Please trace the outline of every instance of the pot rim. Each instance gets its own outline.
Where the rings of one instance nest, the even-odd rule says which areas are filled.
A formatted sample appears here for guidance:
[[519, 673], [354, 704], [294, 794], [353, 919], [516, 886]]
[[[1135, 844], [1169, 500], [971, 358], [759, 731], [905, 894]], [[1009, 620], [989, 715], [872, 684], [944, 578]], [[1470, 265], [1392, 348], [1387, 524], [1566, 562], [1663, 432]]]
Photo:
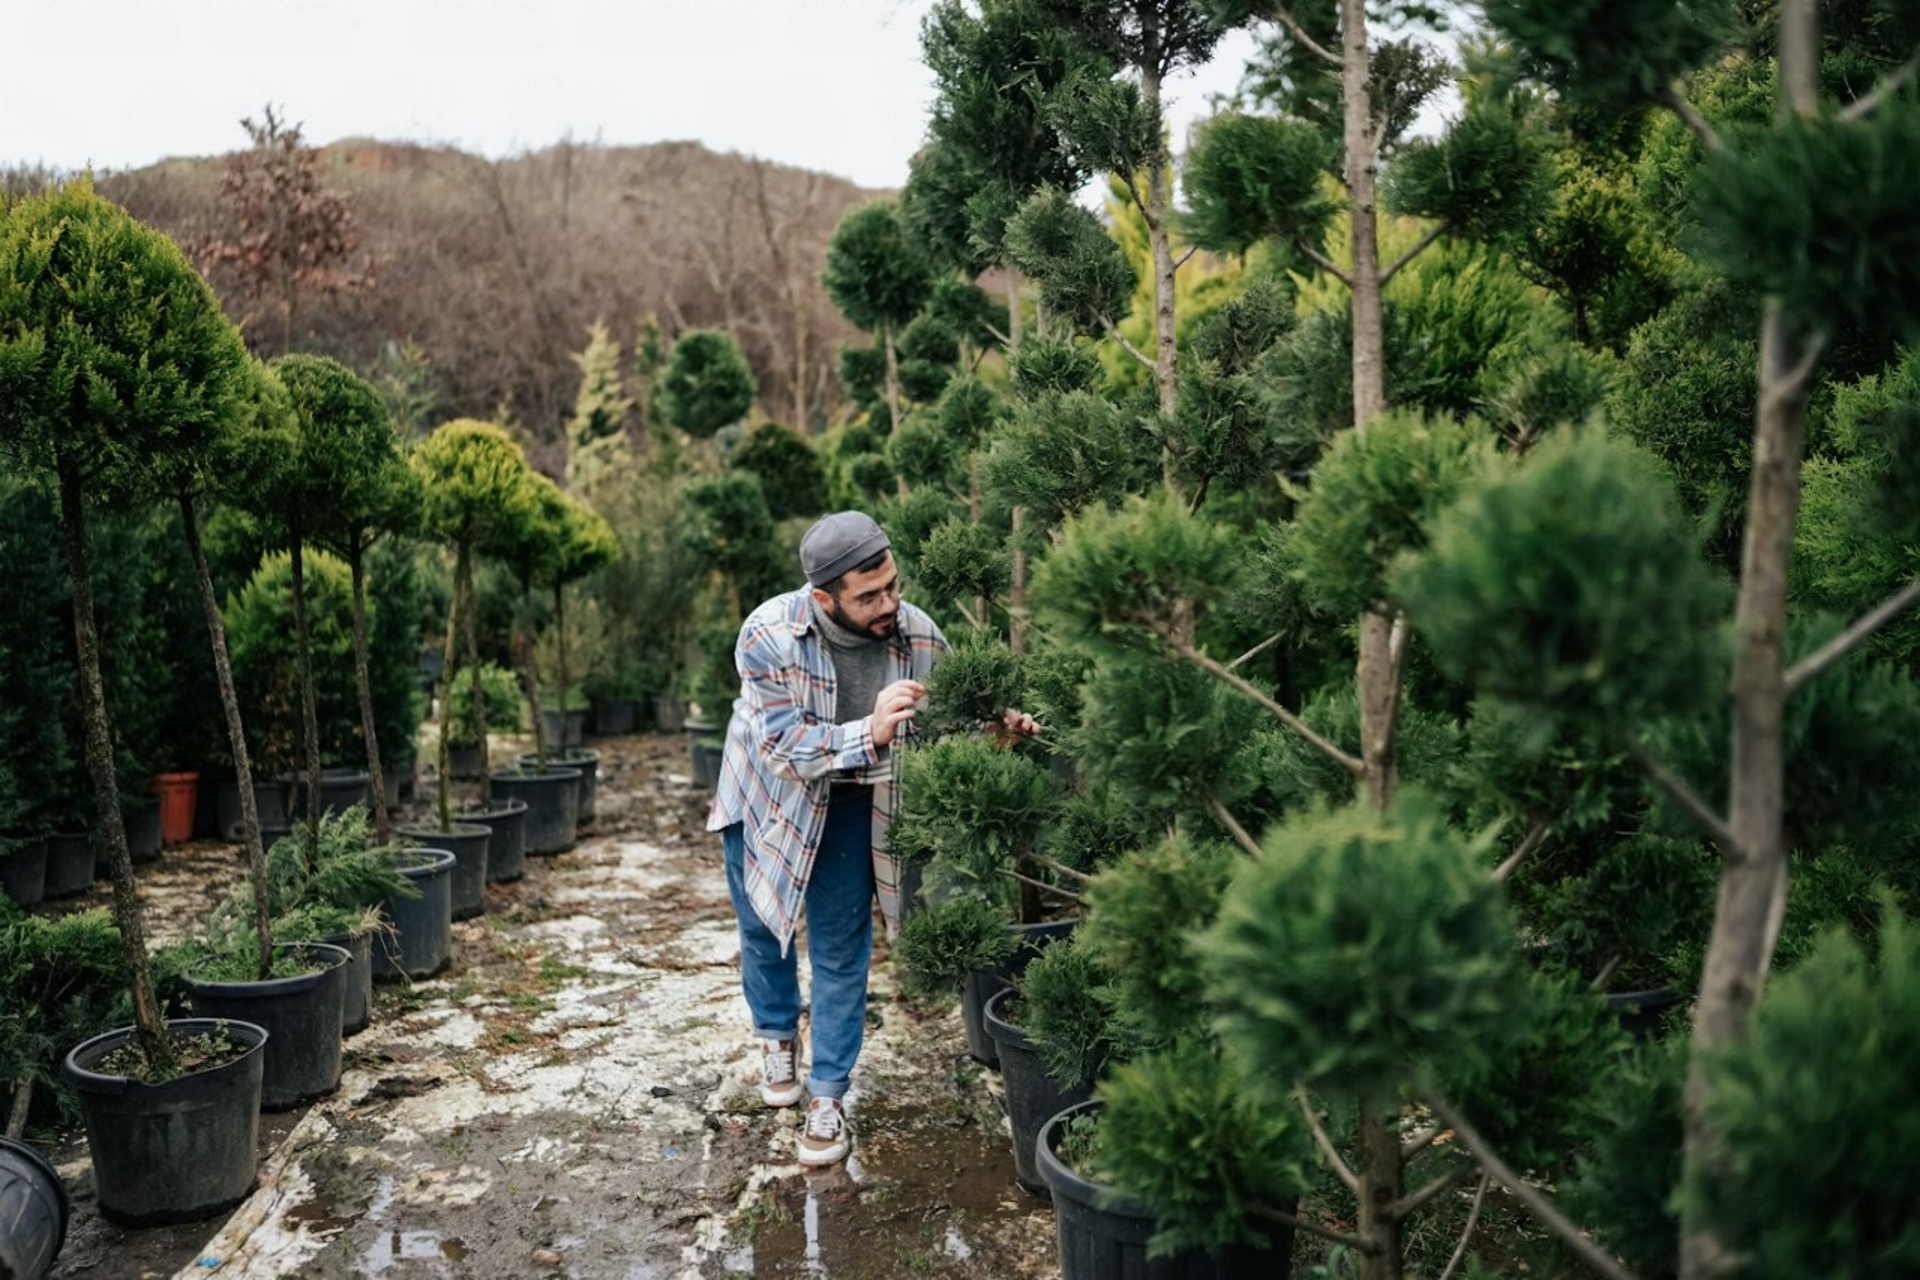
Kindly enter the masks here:
[[288, 977], [262, 980], [200, 980], [187, 973], [181, 976], [182, 983], [190, 993], [200, 993], [232, 999], [268, 999], [304, 993], [315, 988], [333, 971], [351, 962], [352, 956], [346, 949], [334, 944], [316, 941], [296, 941], [273, 944], [273, 951], [299, 951], [319, 954], [314, 958], [333, 961], [321, 968]]
[[36, 1149], [24, 1141], [0, 1136], [0, 1149], [16, 1152], [37, 1169], [51, 1184], [60, 1209], [60, 1226], [55, 1238], [52, 1254], [56, 1259], [64, 1244], [72, 1213], [70, 1196], [62, 1180], [49, 1160]]
[[131, 1025], [113, 1029], [90, 1038], [69, 1050], [63, 1062], [69, 1081], [82, 1092], [112, 1095], [122, 1094], [135, 1087], [156, 1091], [237, 1065], [252, 1054], [260, 1051], [270, 1039], [268, 1031], [257, 1024], [230, 1018], [189, 1017], [167, 1019], [165, 1024], [170, 1036], [177, 1033], [190, 1035], [222, 1027], [244, 1041], [251, 1041], [239, 1057], [215, 1067], [201, 1069], [160, 1084], [149, 1084], [129, 1077], [96, 1072], [80, 1063], [89, 1058], [95, 1061], [134, 1038], [137, 1028]]

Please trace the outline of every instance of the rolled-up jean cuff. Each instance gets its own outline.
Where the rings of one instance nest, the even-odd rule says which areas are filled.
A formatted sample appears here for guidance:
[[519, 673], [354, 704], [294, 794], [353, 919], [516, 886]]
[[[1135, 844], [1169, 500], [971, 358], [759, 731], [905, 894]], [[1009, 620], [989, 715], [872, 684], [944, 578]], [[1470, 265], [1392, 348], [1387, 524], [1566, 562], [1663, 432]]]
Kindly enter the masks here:
[[823, 1081], [810, 1077], [807, 1083], [807, 1089], [810, 1097], [837, 1099], [844, 1098], [849, 1089], [849, 1081], [844, 1079], [836, 1081]]
[[778, 1030], [768, 1030], [756, 1026], [753, 1030], [754, 1037], [764, 1040], [777, 1041], [798, 1041], [798, 1029]]

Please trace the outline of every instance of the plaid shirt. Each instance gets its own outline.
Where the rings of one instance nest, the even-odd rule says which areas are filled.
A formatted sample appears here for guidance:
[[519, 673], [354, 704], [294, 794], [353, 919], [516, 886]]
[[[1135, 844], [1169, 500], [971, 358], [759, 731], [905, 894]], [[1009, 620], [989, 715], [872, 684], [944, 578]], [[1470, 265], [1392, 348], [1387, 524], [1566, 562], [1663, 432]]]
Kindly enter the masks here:
[[[853, 770], [873, 786], [872, 856], [877, 894], [889, 934], [897, 930], [900, 912], [900, 860], [887, 851], [887, 833], [898, 812], [898, 753], [874, 744], [868, 718], [835, 723], [837, 683], [829, 648], [815, 624], [809, 587], [765, 601], [743, 622], [734, 657], [743, 682], [730, 719], [720, 779], [706, 825], [710, 832], [745, 823], [745, 886], [753, 910], [781, 942], [783, 955], [795, 934], [806, 887], [824, 830], [831, 776]], [[886, 684], [905, 679], [923, 680], [949, 646], [936, 624], [920, 608], [901, 602], [896, 633], [888, 640]], [[910, 739], [914, 727], [910, 721], [897, 729], [896, 743]]]

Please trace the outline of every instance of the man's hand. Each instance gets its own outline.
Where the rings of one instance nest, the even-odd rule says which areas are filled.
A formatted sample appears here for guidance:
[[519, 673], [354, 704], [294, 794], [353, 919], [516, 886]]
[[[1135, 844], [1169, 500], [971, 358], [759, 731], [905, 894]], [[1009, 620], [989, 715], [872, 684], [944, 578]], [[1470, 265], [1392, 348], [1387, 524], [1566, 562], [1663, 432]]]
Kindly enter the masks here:
[[894, 739], [899, 726], [914, 719], [917, 701], [925, 696], [925, 687], [919, 682], [907, 678], [888, 685], [878, 693], [869, 721], [874, 744], [878, 747], [889, 745]]
[[1023, 739], [1038, 736], [1043, 728], [1033, 716], [1015, 709], [1008, 709], [999, 719], [989, 723], [989, 729], [993, 737], [994, 745], [1003, 748], [1015, 745]]

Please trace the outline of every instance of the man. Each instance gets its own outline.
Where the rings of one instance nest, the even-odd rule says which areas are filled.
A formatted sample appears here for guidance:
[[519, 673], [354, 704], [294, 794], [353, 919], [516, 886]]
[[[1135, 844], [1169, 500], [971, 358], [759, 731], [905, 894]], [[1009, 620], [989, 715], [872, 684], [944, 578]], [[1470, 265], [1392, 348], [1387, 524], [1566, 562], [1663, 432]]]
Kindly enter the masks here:
[[[799, 555], [809, 585], [764, 602], [744, 620], [734, 656], [743, 682], [733, 712], [708, 829], [722, 833], [729, 888], [739, 926], [743, 988], [763, 1055], [762, 1098], [773, 1107], [794, 1106], [803, 1094], [797, 1050], [801, 1000], [793, 941], [804, 901], [811, 973], [811, 1062], [804, 1089], [810, 1100], [798, 1151], [802, 1165], [828, 1165], [845, 1158], [851, 1145], [843, 1097], [863, 1042], [875, 896], [889, 931], [897, 929], [900, 907], [900, 861], [886, 851], [888, 827], [897, 813], [898, 751], [925, 691], [922, 680], [949, 645], [926, 613], [903, 601], [888, 537], [869, 516], [850, 510], [823, 517], [803, 537]], [[1008, 725], [1031, 733], [1032, 719], [1011, 711]]]

